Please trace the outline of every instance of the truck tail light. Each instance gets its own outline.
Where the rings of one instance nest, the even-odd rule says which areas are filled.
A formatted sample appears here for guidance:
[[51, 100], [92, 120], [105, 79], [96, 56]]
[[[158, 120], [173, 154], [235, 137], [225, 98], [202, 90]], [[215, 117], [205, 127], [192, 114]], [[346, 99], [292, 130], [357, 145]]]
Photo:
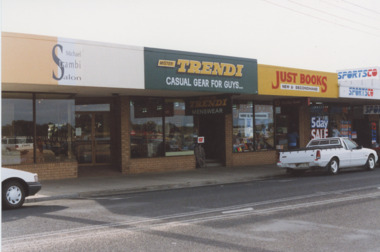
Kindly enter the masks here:
[[319, 150], [317, 150], [315, 159], [316, 161], [320, 159], [321, 159], [321, 151]]

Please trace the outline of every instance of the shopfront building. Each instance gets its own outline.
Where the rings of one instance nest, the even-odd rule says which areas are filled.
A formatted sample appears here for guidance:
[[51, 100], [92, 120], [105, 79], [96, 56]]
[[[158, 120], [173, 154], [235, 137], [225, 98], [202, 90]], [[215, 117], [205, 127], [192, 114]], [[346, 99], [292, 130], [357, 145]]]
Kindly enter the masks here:
[[333, 73], [281, 67], [264, 65], [258, 65], [259, 83], [259, 94], [269, 96], [273, 100], [274, 110], [274, 119], [275, 123], [274, 130], [274, 144], [276, 149], [280, 150], [303, 147], [313, 138], [324, 138], [332, 135], [329, 127], [328, 105], [323, 105], [337, 103], [338, 89], [337, 75]]
[[[234, 158], [234, 149], [236, 145], [235, 128], [239, 126], [239, 122], [233, 120], [233, 116], [245, 116], [243, 122], [250, 123], [250, 130], [243, 132], [248, 134], [239, 138], [239, 143], [245, 146], [249, 145], [253, 137], [253, 110], [247, 110], [243, 114], [235, 115], [235, 104], [241, 104], [240, 96], [252, 97], [257, 95], [257, 60], [251, 59], [230, 57], [184, 52], [145, 48], [145, 84], [147, 90], [158, 90], [168, 92], [180, 92], [182, 98], [178, 100], [168, 99], [167, 103], [171, 105], [165, 107], [164, 112], [165, 131], [163, 133], [163, 139], [166, 152], [165, 156], [189, 155], [194, 158], [194, 141], [200, 136], [203, 140], [202, 147], [204, 148], [205, 158], [208, 164], [212, 163], [222, 166], [234, 166], [241, 165]], [[175, 117], [170, 117], [178, 111], [177, 104], [181, 105], [182, 111]], [[182, 120], [178, 120], [179, 115], [182, 115]], [[248, 148], [242, 152], [248, 151]]]
[[[297, 133], [296, 147], [303, 147], [312, 138], [322, 138], [336, 134], [363, 140], [362, 146], [379, 142], [379, 118], [380, 110], [378, 102], [378, 68], [371, 68], [371, 83], [364, 87], [356, 83], [341, 84], [338, 91], [338, 74], [264, 65], [257, 65], [256, 59], [252, 59], [100, 43], [22, 34], [2, 33], [2, 166], [14, 168], [38, 173], [41, 179], [53, 179], [72, 178], [94, 174], [129, 174], [197, 169], [197, 163], [195, 147], [200, 144], [204, 151], [206, 164], [233, 167], [276, 163], [277, 150], [290, 149], [288, 134]], [[367, 88], [367, 95], [372, 94], [369, 99], [355, 97], [364, 92], [362, 88]], [[351, 90], [347, 96], [342, 92], [345, 85]], [[367, 128], [361, 128], [365, 121]]]
[[121, 99], [120, 90], [133, 89], [135, 93], [144, 91], [144, 48], [115, 45], [42, 36], [8, 33], [2, 33], [2, 165], [38, 173], [41, 179], [49, 179], [74, 178], [103, 168], [121, 172], [121, 147], [123, 142], [121, 138]]
[[2, 165], [38, 173], [41, 179], [52, 179], [73, 178], [103, 169], [125, 174], [195, 169], [194, 143], [200, 136], [203, 140], [206, 159], [228, 167], [275, 162], [273, 130], [273, 107], [270, 101], [257, 102], [257, 60], [251, 59], [230, 57], [108, 44], [23, 34], [2, 33]]
[[364, 67], [366, 68], [361, 68], [341, 70], [337, 71], [338, 75], [339, 89], [339, 97], [350, 103], [350, 106], [346, 108], [352, 111], [346, 114], [350, 115], [340, 121], [340, 117], [336, 122], [337, 134], [349, 137], [355, 140], [360, 145], [370, 148], [376, 148], [379, 144], [379, 126], [380, 89], [380, 67]]

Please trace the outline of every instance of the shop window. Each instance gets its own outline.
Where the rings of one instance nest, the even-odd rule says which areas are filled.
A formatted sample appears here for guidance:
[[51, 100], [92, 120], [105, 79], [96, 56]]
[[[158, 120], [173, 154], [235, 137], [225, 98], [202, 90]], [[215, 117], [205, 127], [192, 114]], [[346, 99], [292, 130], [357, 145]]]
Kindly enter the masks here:
[[65, 99], [65, 96], [57, 95], [37, 95], [36, 96], [36, 163], [47, 163], [62, 162], [74, 160], [73, 148], [73, 138], [75, 126], [75, 103], [74, 99]]
[[167, 156], [194, 155], [194, 144], [193, 140], [194, 128], [193, 116], [186, 115], [186, 102], [182, 99], [165, 99], [155, 98], [137, 99], [131, 100], [130, 107], [130, 113], [131, 129], [130, 133], [131, 149], [131, 157], [134, 158], [160, 157]]
[[337, 132], [336, 125], [331, 124], [328, 114], [329, 108], [329, 106], [321, 103], [315, 103], [317, 104], [310, 105], [309, 110], [310, 108], [310, 138], [313, 139], [322, 139], [331, 136], [339, 136], [339, 132]]
[[253, 101], [234, 101], [233, 108], [233, 138], [232, 136], [233, 142], [233, 152], [244, 152], [253, 151], [255, 147], [254, 141], [253, 126]]
[[33, 144], [34, 140], [33, 135], [33, 99], [32, 94], [3, 93], [2, 98], [2, 165], [21, 164], [29, 164], [34, 162], [33, 149]]
[[[328, 131], [331, 132], [328, 136], [339, 137], [347, 137], [351, 138], [352, 136], [352, 124], [351, 107], [349, 106], [342, 106], [335, 105], [331, 106], [330, 105], [329, 114], [329, 120], [330, 118], [329, 126], [330, 130]], [[355, 137], [356, 139], [356, 135], [355, 133]]]
[[263, 150], [274, 149], [274, 134], [273, 111], [273, 105], [265, 105], [255, 104], [254, 110], [255, 112], [255, 145], [254, 150]]
[[233, 108], [233, 152], [240, 152], [259, 151], [263, 150], [274, 149], [274, 138], [273, 105], [257, 104], [254, 105], [252, 101], [234, 101]]
[[193, 128], [194, 130], [193, 116], [189, 116], [185, 115], [185, 101], [180, 99], [166, 99], [165, 102], [165, 156], [192, 155], [194, 154]]
[[130, 113], [131, 129], [130, 133], [131, 149], [131, 157], [134, 158], [155, 157], [164, 156], [165, 150], [164, 151], [163, 132], [163, 104], [162, 99], [146, 98], [148, 99], [137, 99], [130, 102]]

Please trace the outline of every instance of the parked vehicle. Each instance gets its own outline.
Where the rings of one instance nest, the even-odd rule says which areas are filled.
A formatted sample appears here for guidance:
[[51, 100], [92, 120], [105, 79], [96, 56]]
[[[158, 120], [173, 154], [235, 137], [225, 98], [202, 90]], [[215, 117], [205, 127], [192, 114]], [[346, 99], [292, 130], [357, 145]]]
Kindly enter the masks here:
[[[380, 146], [376, 145], [378, 146], [373, 147], [372, 149], [376, 151], [377, 155], [380, 156]], [[380, 157], [378, 160], [378, 163], [380, 163]]]
[[33, 143], [32, 139], [25, 137], [20, 137], [10, 138], [4, 137], [2, 140], [2, 148], [7, 150], [10, 151], [16, 151], [14, 150], [20, 151], [29, 150], [33, 150]]
[[357, 145], [353, 140], [346, 138], [336, 138], [315, 139], [310, 141], [306, 147], [306, 148], [284, 151], [280, 151], [279, 154], [278, 167], [286, 169], [288, 173], [303, 172], [310, 169], [326, 169], [331, 174], [338, 174], [339, 169], [343, 168], [364, 166], [369, 170], [374, 170], [378, 157], [376, 151]]
[[2, 187], [2, 207], [5, 209], [13, 209], [18, 208], [22, 206], [24, 202], [26, 197], [36, 194], [41, 188], [41, 185], [38, 181], [38, 176], [36, 173], [32, 173], [13, 169], [5, 168], [1, 167]]

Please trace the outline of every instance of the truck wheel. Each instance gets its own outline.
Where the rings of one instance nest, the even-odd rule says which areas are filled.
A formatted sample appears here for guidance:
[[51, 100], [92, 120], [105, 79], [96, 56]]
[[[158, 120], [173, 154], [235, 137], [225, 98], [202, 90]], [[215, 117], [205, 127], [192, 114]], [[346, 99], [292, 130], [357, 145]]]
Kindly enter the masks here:
[[297, 169], [287, 168], [286, 171], [287, 174], [297, 176], [304, 174], [306, 171], [307, 170], [299, 170]]
[[332, 175], [334, 175], [338, 174], [339, 168], [339, 162], [337, 158], [333, 158], [328, 165], [328, 173]]
[[286, 174], [290, 175], [294, 175], [294, 169], [288, 168], [286, 170]]
[[368, 158], [366, 165], [367, 169], [368, 170], [370, 171], [375, 169], [375, 165], [376, 165], [374, 156], [372, 155], [371, 154]]
[[13, 209], [18, 208], [22, 206], [25, 200], [25, 191], [24, 187], [20, 182], [15, 180], [10, 180], [12, 181], [8, 181], [3, 185], [2, 190], [2, 200], [3, 208], [6, 209]]

